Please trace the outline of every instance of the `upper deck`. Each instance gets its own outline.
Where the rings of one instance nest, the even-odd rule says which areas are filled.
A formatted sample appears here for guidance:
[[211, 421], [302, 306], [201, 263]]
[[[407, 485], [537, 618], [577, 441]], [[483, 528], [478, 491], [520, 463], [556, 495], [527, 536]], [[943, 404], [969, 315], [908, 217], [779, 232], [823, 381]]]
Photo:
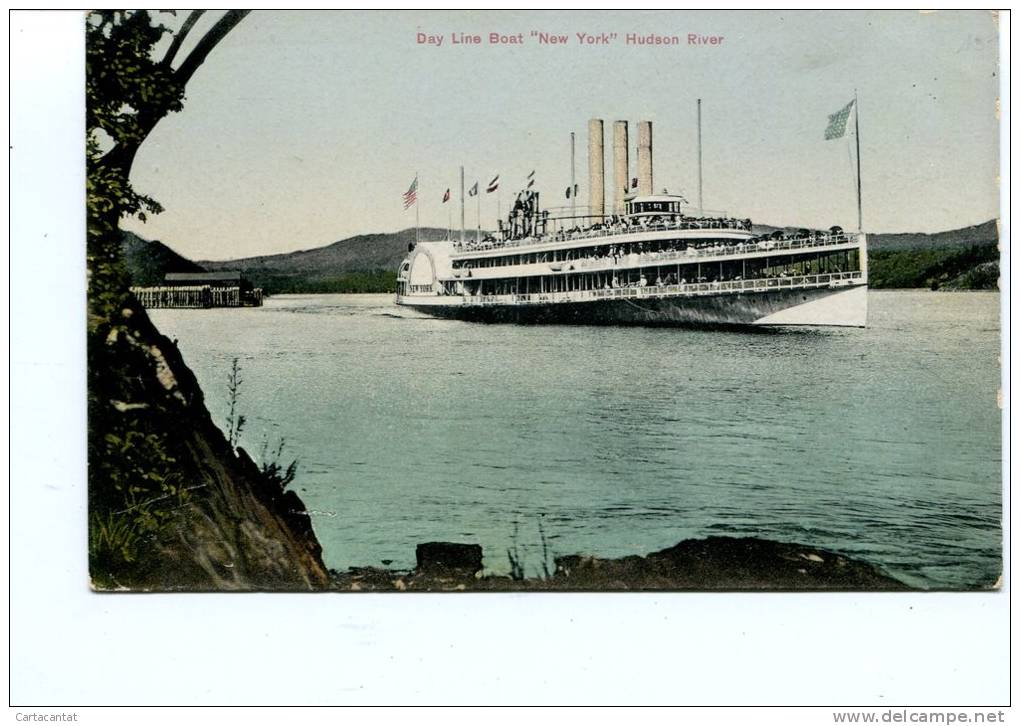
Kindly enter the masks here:
[[491, 257], [521, 251], [533, 252], [590, 247], [599, 245], [672, 239], [699, 240], [726, 240], [732, 242], [743, 242], [756, 236], [751, 232], [750, 220], [679, 218], [660, 218], [650, 217], [640, 221], [628, 221], [625, 217], [598, 223], [585, 228], [576, 227], [557, 231], [546, 235], [502, 240], [489, 239], [478, 241], [453, 242], [452, 258], [459, 260]]

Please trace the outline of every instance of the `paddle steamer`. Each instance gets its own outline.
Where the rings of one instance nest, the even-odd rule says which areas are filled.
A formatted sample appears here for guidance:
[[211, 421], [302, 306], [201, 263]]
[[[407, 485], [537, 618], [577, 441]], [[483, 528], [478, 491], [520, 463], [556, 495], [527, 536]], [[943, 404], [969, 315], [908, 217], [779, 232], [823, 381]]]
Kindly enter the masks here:
[[638, 190], [634, 195], [621, 190], [628, 185], [625, 152], [622, 164], [617, 143], [616, 206], [609, 214], [602, 208], [601, 124], [599, 120], [597, 142], [589, 141], [591, 202], [585, 214], [566, 212], [554, 216], [540, 208], [538, 192], [523, 191], [495, 234], [456, 239], [417, 243], [399, 266], [397, 303], [434, 316], [486, 322], [578, 324], [748, 326], [865, 326], [867, 315], [867, 243], [865, 234], [846, 232], [835, 226], [827, 230], [763, 231], [748, 220], [694, 211], [682, 196], [651, 193], [651, 131], [639, 129]]

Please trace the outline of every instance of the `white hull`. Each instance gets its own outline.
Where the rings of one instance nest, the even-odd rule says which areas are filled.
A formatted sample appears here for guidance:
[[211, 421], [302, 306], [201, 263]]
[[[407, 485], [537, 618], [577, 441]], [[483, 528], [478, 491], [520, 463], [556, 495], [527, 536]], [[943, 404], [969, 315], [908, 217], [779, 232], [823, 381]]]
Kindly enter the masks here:
[[449, 296], [399, 296], [397, 303], [439, 317], [489, 322], [610, 325], [721, 326], [826, 326], [865, 327], [867, 322], [867, 284], [840, 284], [781, 280], [775, 287], [746, 282], [746, 289], [720, 289], [719, 285], [698, 285], [699, 290], [672, 293], [655, 288], [635, 288], [577, 293], [518, 296], [487, 296], [480, 299]]

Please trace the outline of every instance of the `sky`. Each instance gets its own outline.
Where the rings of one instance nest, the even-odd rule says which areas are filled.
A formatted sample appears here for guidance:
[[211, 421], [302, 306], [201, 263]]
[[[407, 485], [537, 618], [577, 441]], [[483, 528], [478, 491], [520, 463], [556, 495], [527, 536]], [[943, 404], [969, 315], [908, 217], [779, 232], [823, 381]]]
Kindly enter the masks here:
[[[702, 99], [704, 207], [766, 224], [857, 228], [853, 137], [824, 141], [826, 121], [858, 94], [864, 229], [871, 232], [936, 231], [979, 223], [998, 215], [997, 24], [990, 12], [570, 11], [256, 11], [240, 23], [212, 53], [189, 83], [183, 111], [163, 119], [142, 146], [131, 174], [136, 189], [157, 199], [166, 210], [145, 223], [130, 220], [124, 225], [149, 239], [159, 239], [191, 259], [227, 259], [318, 247], [357, 234], [395, 231], [415, 226], [415, 209], [404, 210], [402, 196], [418, 173], [421, 226], [459, 227], [459, 167], [464, 165], [467, 185], [500, 175], [500, 194], [481, 195], [482, 227], [490, 227], [533, 169], [544, 207], [562, 206], [570, 177], [570, 132], [576, 132], [576, 176], [582, 205], [587, 203], [587, 130], [589, 118], [605, 119], [606, 204], [612, 200], [612, 121], [630, 120], [630, 174], [636, 176], [637, 121], [653, 121], [655, 188], [697, 199], [697, 99]], [[678, 45], [628, 45], [626, 34], [678, 36]], [[568, 36], [565, 44], [540, 44], [531, 31]], [[489, 33], [522, 36], [522, 44], [490, 44]], [[576, 34], [611, 35], [606, 44], [581, 44]], [[688, 44], [690, 34], [721, 37], [717, 44]], [[453, 44], [459, 34], [481, 36], [481, 44]], [[467, 228], [476, 225], [475, 199], [467, 201]], [[418, 42], [418, 34], [444, 37], [440, 46]], [[454, 199], [440, 202], [448, 187]]]

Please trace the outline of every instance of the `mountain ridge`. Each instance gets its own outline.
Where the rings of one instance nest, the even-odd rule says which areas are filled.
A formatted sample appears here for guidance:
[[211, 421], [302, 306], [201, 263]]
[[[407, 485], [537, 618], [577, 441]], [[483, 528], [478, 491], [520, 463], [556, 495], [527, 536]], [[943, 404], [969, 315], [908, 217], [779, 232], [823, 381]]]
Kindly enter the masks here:
[[[270, 294], [294, 292], [392, 292], [395, 287], [395, 271], [416, 237], [416, 229], [409, 228], [393, 233], [370, 233], [342, 239], [327, 245], [295, 251], [227, 260], [189, 260], [161, 242], [145, 240], [134, 233], [125, 233], [125, 255], [134, 285], [156, 285], [166, 272], [239, 270], [255, 284]], [[935, 233], [868, 233], [869, 256], [874, 287], [915, 287], [948, 284], [958, 278], [972, 280], [965, 275], [976, 265], [985, 265], [982, 286], [987, 288], [991, 273], [986, 266], [997, 261], [998, 225], [995, 219], [983, 223]], [[417, 231], [423, 241], [431, 241], [446, 238], [447, 229], [427, 227]], [[754, 225], [757, 233], [799, 228]]]

